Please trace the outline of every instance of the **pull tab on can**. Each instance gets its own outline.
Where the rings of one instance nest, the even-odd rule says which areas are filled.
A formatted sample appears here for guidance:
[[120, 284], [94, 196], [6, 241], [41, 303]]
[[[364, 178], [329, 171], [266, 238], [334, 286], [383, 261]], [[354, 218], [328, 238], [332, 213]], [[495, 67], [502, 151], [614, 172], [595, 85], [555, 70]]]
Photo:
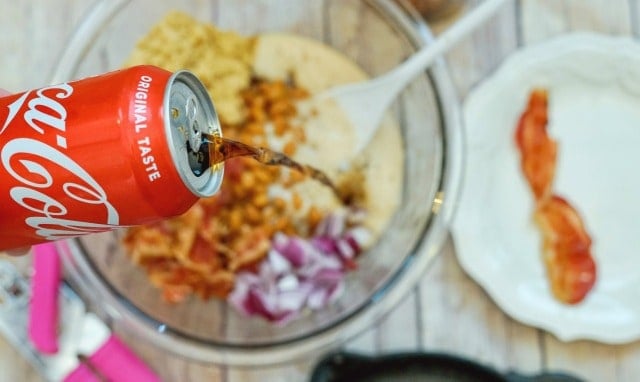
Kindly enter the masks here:
[[220, 124], [215, 108], [205, 88], [195, 75], [188, 71], [180, 71], [172, 75], [166, 89], [164, 110], [169, 111], [165, 115], [165, 127], [172, 158], [183, 181], [192, 192], [200, 197], [210, 196], [217, 192], [220, 187], [223, 176], [223, 166], [211, 167], [209, 155], [209, 144], [204, 141], [203, 133], [210, 136], [222, 136]]

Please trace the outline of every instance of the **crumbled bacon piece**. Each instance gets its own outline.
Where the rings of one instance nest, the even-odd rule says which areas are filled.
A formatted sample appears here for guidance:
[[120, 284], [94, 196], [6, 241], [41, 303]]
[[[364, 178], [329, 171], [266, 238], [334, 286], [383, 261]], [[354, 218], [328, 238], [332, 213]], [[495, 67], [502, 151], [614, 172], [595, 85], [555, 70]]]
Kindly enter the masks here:
[[547, 109], [548, 97], [546, 90], [537, 89], [531, 93], [526, 110], [521, 116], [515, 134], [516, 143], [521, 154], [521, 166], [525, 176], [537, 200], [550, 195], [555, 171], [556, 163], [557, 143], [549, 137], [547, 131], [548, 113]]
[[535, 219], [543, 236], [544, 259], [554, 296], [561, 301], [571, 304], [580, 302], [592, 288], [596, 279], [596, 265], [590, 252], [591, 240], [577, 211], [563, 198], [553, 195], [540, 203], [535, 213]]
[[515, 140], [521, 156], [521, 168], [536, 200], [535, 220], [543, 237], [544, 262], [552, 291], [555, 298], [564, 303], [573, 304], [581, 302], [596, 283], [596, 265], [591, 253], [591, 240], [577, 211], [564, 199], [552, 193], [552, 187], [556, 164], [557, 144], [547, 133], [548, 115], [548, 92], [543, 89], [537, 89], [531, 92], [526, 109], [522, 114], [518, 122], [515, 135]]

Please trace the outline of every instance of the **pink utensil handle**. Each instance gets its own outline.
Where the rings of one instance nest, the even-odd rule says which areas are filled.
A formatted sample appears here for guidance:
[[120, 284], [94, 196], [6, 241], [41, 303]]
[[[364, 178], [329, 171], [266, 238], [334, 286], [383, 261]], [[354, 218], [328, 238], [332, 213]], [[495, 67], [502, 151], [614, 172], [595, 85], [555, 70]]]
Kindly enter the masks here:
[[61, 270], [60, 259], [53, 243], [49, 243], [33, 246], [33, 263], [34, 273], [31, 285], [31, 297], [29, 311], [28, 334], [32, 343], [37, 350], [46, 354], [56, 353], [58, 349], [57, 331], [58, 327], [58, 293], [60, 285]]
[[85, 364], [81, 364], [64, 379], [64, 382], [101, 382], [105, 380], [116, 382], [159, 382], [162, 380], [123, 343], [114, 335], [112, 334], [102, 346], [93, 354], [88, 359], [90, 365]]

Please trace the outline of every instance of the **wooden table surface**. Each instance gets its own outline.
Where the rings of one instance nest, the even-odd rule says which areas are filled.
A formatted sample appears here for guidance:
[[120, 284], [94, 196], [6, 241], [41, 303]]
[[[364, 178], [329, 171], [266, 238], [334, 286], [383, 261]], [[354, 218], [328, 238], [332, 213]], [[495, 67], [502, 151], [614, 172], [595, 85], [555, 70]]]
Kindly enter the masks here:
[[[503, 370], [512, 369], [525, 373], [535, 373], [544, 370], [568, 371], [591, 381], [635, 381], [640, 379], [640, 341], [618, 346], [605, 345], [587, 341], [564, 343], [544, 331], [523, 325], [506, 316], [479, 286], [465, 274], [456, 261], [454, 243], [449, 239], [442, 253], [410, 295], [383, 321], [346, 345], [348, 349], [369, 352], [385, 352], [414, 350], [443, 351], [470, 358]], [[448, 57], [461, 100], [471, 87], [493, 70], [511, 52], [521, 46], [570, 31], [581, 30], [597, 31], [617, 35], [639, 36], [640, 0], [518, 0], [508, 5], [492, 22], [453, 49]], [[3, 0], [0, 12], [0, 87], [16, 91], [45, 84], [61, 48], [91, 2], [77, 0], [32, 0], [23, 2]], [[143, 344], [133, 344], [135, 349], [166, 381], [304, 381], [313, 364], [313, 360], [276, 368], [245, 370], [197, 364], [166, 354]], [[41, 381], [39, 375], [0, 337], [0, 381]], [[481, 0], [468, 0], [473, 5]]]

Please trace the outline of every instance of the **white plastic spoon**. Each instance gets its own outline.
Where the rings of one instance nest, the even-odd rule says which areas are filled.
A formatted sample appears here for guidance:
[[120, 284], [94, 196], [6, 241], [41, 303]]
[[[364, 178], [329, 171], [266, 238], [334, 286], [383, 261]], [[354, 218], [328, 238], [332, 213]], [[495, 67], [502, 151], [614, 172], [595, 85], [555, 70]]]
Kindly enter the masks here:
[[357, 140], [354, 153], [359, 153], [369, 142], [375, 133], [386, 110], [399, 94], [415, 76], [421, 73], [439, 57], [464, 37], [481, 25], [500, 9], [507, 0], [486, 0], [468, 13], [444, 32], [430, 44], [424, 47], [394, 69], [383, 75], [368, 81], [334, 87], [318, 95], [318, 99], [333, 98], [355, 127]]

